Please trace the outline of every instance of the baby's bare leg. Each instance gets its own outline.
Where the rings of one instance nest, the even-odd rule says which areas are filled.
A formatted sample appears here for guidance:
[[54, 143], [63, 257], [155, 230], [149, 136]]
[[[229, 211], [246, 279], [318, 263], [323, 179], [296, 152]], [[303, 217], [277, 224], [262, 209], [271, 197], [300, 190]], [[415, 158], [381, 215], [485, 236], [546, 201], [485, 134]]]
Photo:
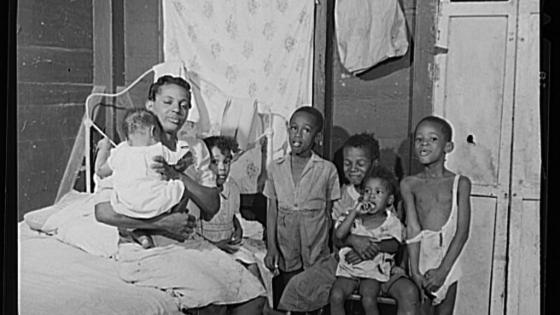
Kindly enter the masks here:
[[436, 306], [435, 309], [435, 314], [438, 315], [449, 315], [453, 314], [455, 301], [456, 300], [457, 286], [457, 282], [454, 282], [449, 288], [446, 294], [446, 296], [442, 303]]
[[366, 315], [378, 315], [379, 311], [377, 303], [377, 298], [380, 290], [380, 286], [381, 286], [380, 282], [374, 279], [361, 279], [360, 284], [360, 293], [363, 307]]
[[137, 242], [145, 249], [151, 248], [155, 247], [152, 237], [150, 236], [148, 231], [140, 229], [137, 229], [130, 232], [130, 233], [133, 239]]
[[333, 315], [345, 314], [345, 310], [344, 308], [346, 300], [352, 293], [359, 283], [357, 280], [338, 276], [331, 290], [330, 295], [330, 314]]

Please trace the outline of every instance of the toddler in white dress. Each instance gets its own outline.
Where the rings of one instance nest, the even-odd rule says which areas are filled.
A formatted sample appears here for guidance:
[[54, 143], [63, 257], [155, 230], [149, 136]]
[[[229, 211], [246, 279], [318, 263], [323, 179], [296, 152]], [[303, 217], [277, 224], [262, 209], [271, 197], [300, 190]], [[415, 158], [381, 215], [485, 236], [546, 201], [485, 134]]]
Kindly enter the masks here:
[[[162, 144], [160, 140], [161, 130], [156, 115], [145, 109], [128, 110], [124, 117], [122, 127], [126, 140], [120, 143], [116, 148], [112, 149], [105, 161], [95, 172], [102, 178], [110, 175], [113, 188], [110, 201], [114, 211], [120, 214], [135, 218], [150, 219], [169, 211], [176, 206], [179, 212], [180, 203], [183, 199], [185, 187], [181, 180], [163, 178], [162, 175], [153, 170], [151, 166], [156, 156], [162, 156], [168, 164], [173, 166], [180, 171], [186, 169], [193, 161], [192, 153], [182, 150], [172, 151]], [[145, 248], [149, 248], [155, 246], [147, 231], [138, 229], [130, 232], [132, 236]]]

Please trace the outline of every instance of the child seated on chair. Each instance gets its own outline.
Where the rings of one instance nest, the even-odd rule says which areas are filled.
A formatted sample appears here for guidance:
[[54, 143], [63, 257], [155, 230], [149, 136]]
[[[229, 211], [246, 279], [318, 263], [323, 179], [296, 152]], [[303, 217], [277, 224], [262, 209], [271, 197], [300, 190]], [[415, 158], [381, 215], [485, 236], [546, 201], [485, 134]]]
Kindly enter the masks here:
[[[108, 141], [100, 141], [98, 157], [96, 161], [96, 173], [101, 179], [111, 175], [113, 189], [110, 201], [115, 212], [134, 218], [147, 219], [153, 218], [174, 208], [177, 212], [184, 208], [186, 200], [183, 198], [185, 187], [182, 181], [176, 179], [164, 178], [150, 167], [155, 156], [162, 156], [168, 164], [173, 165], [180, 172], [184, 171], [193, 161], [192, 153], [183, 151], [173, 152], [160, 142], [161, 128], [155, 115], [146, 109], [141, 108], [128, 110], [123, 119], [122, 128], [126, 140], [121, 143], [109, 153], [110, 147]], [[145, 248], [155, 247], [151, 237], [143, 230], [138, 229], [130, 232], [131, 236]]]
[[[453, 151], [452, 132], [451, 125], [443, 119], [435, 116], [427, 116], [417, 124], [415, 131], [414, 146], [416, 157], [423, 166], [423, 171], [415, 175], [404, 178], [400, 184], [407, 217], [408, 246], [410, 257], [411, 276], [422, 292], [423, 310], [439, 314], [452, 314], [454, 307], [457, 290], [457, 284], [461, 276], [460, 254], [468, 238], [470, 219], [470, 201], [471, 183], [469, 178], [453, 173], [445, 167], [446, 155]], [[427, 298], [431, 299], [431, 303], [425, 303]]]
[[[392, 239], [401, 242], [404, 228], [400, 221], [390, 209], [394, 202], [396, 189], [392, 182], [392, 174], [384, 172], [382, 168], [372, 168], [363, 182], [363, 194], [360, 202], [356, 203], [347, 213], [339, 218], [335, 225], [335, 237], [340, 240], [346, 238], [348, 234], [368, 236], [378, 241]], [[339, 261], [336, 273], [337, 279], [331, 291], [331, 314], [344, 314], [344, 302], [357, 286], [362, 298], [362, 303], [366, 314], [378, 314], [377, 299], [381, 284], [389, 280], [391, 276], [391, 270], [394, 264], [394, 254], [383, 252], [379, 252], [373, 260], [364, 260], [354, 265], [346, 260], [346, 254], [352, 249], [344, 246], [339, 252]]]
[[[279, 159], [273, 161], [268, 170], [268, 176], [263, 193], [268, 198], [267, 217], [267, 254], [265, 260], [266, 266], [271, 270], [279, 271], [279, 291], [283, 291], [290, 278], [324, 258], [330, 255], [329, 243], [331, 222], [330, 217], [332, 202], [340, 198], [340, 188], [336, 168], [332, 162], [325, 160], [314, 153], [312, 148], [323, 127], [323, 118], [321, 113], [315, 108], [308, 106], [298, 108], [291, 116], [288, 126], [288, 136], [291, 152]], [[279, 297], [282, 292], [275, 292], [275, 297]]]
[[[383, 168], [379, 163], [380, 151], [378, 140], [370, 133], [359, 133], [351, 136], [345, 141], [342, 147], [342, 167], [344, 176], [347, 182], [341, 189], [341, 198], [333, 203], [332, 219], [335, 222], [350, 209], [356, 205], [362, 194], [363, 181], [371, 168]], [[280, 301], [281, 307], [294, 311], [308, 311], [320, 309], [329, 303], [329, 296], [332, 286], [336, 280], [336, 271], [339, 258], [337, 254], [331, 256], [291, 279]], [[418, 305], [418, 292], [414, 283], [407, 277], [405, 269], [395, 265], [392, 269], [390, 279], [381, 285], [381, 294], [394, 298], [397, 302], [397, 315], [411, 315], [416, 314]], [[335, 246], [339, 247], [350, 246], [353, 250], [346, 253], [344, 259], [352, 264], [356, 264], [362, 261], [374, 259], [379, 252], [396, 253], [404, 247], [394, 240], [376, 241], [371, 237], [350, 234], [344, 240], [338, 240], [333, 236]], [[388, 208], [400, 218], [400, 212], [397, 202]], [[397, 186], [397, 179], [393, 177], [394, 185]], [[400, 263], [406, 263], [404, 259]]]

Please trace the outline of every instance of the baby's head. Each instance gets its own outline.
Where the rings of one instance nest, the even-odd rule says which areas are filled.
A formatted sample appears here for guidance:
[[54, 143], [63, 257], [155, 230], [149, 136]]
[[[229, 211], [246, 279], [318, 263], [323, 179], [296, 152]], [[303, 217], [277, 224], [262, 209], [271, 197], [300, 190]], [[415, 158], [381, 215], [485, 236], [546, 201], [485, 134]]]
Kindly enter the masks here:
[[151, 112], [143, 108], [136, 108], [127, 110], [122, 122], [122, 130], [126, 139], [131, 146], [145, 146], [152, 145], [160, 141], [161, 128], [157, 117]]
[[211, 160], [210, 169], [216, 174], [216, 184], [220, 187], [224, 184], [228, 177], [233, 156], [238, 150], [238, 144], [234, 138], [222, 136], [212, 136], [204, 139], [204, 141], [211, 155]]
[[414, 141], [415, 153], [419, 161], [424, 165], [429, 165], [438, 162], [443, 162], [446, 154], [451, 152], [454, 146], [452, 140], [452, 127], [445, 119], [434, 116], [427, 116], [418, 123], [416, 127]]
[[379, 142], [374, 138], [373, 134], [363, 133], [356, 134], [347, 139], [343, 146], [343, 167], [344, 175], [351, 185], [357, 187], [362, 184], [362, 182], [368, 171], [371, 167], [377, 165], [380, 157]]
[[301, 106], [291, 116], [288, 127], [289, 141], [292, 153], [293, 154], [304, 157], [310, 156], [314, 144], [323, 127], [323, 115], [316, 109], [309, 106]]
[[375, 166], [370, 169], [364, 179], [362, 187], [363, 192], [360, 204], [361, 204], [360, 212], [363, 214], [372, 214], [386, 209], [394, 204], [397, 193], [396, 180], [394, 176], [389, 170], [382, 166]]

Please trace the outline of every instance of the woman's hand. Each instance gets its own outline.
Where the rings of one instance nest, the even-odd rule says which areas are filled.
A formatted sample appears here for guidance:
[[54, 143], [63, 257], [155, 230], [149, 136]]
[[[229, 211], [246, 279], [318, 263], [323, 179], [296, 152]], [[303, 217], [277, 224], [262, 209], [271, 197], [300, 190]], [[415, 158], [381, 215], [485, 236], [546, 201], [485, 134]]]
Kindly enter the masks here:
[[379, 246], [374, 238], [368, 237], [367, 236], [351, 235], [348, 240], [351, 246], [356, 253], [364, 260], [370, 260], [374, 258], [379, 252]]
[[164, 180], [177, 179], [179, 178], [180, 174], [175, 168], [167, 163], [163, 157], [158, 155], [153, 158], [154, 163], [152, 163], [151, 168], [155, 171], [163, 176]]
[[174, 167], [176, 171], [182, 173], [189, 167], [195, 163], [195, 159], [192, 152], [190, 151], [189, 151], [182, 157], [181, 158]]
[[189, 235], [193, 233], [194, 229], [196, 226], [196, 219], [194, 216], [184, 212], [178, 212], [176, 213], [172, 213], [161, 215], [156, 222], [159, 229], [163, 230], [173, 235], [179, 236], [183, 239], [186, 239]]

